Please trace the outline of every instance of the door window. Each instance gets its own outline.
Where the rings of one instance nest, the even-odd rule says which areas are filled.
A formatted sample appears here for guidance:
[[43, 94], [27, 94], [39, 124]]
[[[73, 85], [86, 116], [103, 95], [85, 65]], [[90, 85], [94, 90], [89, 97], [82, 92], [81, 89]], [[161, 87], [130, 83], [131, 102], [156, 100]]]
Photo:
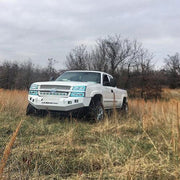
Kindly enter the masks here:
[[103, 77], [103, 86], [110, 86], [110, 81], [107, 75], [104, 74]]
[[115, 87], [116, 85], [115, 79], [113, 77], [109, 76], [108, 75], [110, 82], [110, 86]]

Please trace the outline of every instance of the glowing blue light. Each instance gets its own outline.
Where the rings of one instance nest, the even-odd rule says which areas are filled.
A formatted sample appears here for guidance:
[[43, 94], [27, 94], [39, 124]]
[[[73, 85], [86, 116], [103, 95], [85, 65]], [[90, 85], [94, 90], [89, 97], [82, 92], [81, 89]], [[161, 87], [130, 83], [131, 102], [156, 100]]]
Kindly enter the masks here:
[[30, 91], [32, 89], [38, 89], [38, 85], [34, 84], [33, 83], [30, 87]]
[[79, 91], [85, 91], [86, 90], [86, 86], [74, 86], [72, 90]]
[[38, 95], [38, 91], [34, 90], [30, 90], [29, 93], [31, 95]]
[[85, 93], [83, 92], [71, 92], [70, 97], [84, 97], [85, 95]]

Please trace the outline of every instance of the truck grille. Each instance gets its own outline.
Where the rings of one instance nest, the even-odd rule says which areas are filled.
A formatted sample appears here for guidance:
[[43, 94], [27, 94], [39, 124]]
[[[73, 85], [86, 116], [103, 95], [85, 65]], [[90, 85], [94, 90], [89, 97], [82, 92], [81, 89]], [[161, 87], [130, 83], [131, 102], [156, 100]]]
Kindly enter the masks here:
[[41, 84], [40, 89], [51, 89], [64, 90], [70, 90], [71, 86], [55, 85], [42, 85]]
[[68, 94], [68, 92], [54, 92], [44, 91], [40, 91], [40, 95], [43, 96], [57, 95], [58, 96], [67, 96]]
[[39, 92], [39, 96], [43, 97], [43, 101], [49, 102], [53, 102], [53, 103], [58, 101], [60, 97], [61, 98], [65, 98], [68, 97], [69, 93], [69, 91], [71, 88], [71, 86], [55, 85], [41, 85], [40, 88]]

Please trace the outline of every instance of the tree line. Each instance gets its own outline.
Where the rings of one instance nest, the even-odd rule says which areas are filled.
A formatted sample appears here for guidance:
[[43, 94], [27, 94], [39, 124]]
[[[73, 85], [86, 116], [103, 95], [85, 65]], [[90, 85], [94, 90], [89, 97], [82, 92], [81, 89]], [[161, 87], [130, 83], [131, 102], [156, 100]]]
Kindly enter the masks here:
[[42, 81], [46, 81], [50, 79], [50, 77], [57, 77], [61, 72], [62, 71], [57, 71], [54, 67], [54, 61], [51, 57], [49, 60], [48, 58], [48, 63], [47, 67], [41, 68], [37, 66], [36, 66], [30, 61], [22, 63], [15, 62], [5, 61], [0, 65], [0, 88], [9, 89], [29, 89], [30, 85], [34, 82]]
[[158, 70], [155, 69], [155, 65], [153, 63], [153, 54], [143, 47], [143, 45], [136, 40], [132, 40], [125, 38], [123, 38], [119, 35], [110, 36], [97, 40], [94, 46], [91, 50], [88, 50], [86, 46], [82, 44], [82, 45], [76, 47], [70, 51], [66, 58], [65, 67], [63, 70], [58, 70], [55, 68], [56, 64], [53, 58], [48, 59], [48, 65], [44, 68], [40, 68], [32, 64], [30, 61], [22, 63], [4, 61], [0, 66], [0, 88], [11, 89], [28, 89], [31, 83], [37, 81], [46, 81], [50, 79], [50, 77], [56, 77], [60, 75], [64, 70], [94, 70], [103, 71], [109, 73], [115, 77], [117, 81], [117, 86], [121, 88], [128, 89], [131, 96], [138, 96], [144, 98], [150, 97], [152, 96], [156, 98], [160, 97], [162, 87], [179, 88], [180, 86], [180, 54], [169, 55], [164, 58], [164, 65]]

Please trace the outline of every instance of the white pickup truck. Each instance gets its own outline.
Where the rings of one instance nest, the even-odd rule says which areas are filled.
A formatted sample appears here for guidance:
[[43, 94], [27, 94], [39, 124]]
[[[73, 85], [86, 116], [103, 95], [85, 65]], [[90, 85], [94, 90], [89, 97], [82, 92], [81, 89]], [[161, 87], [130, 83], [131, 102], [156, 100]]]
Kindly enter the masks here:
[[28, 100], [29, 102], [26, 113], [28, 115], [34, 114], [38, 114], [44, 112], [71, 112], [75, 114], [86, 115], [90, 115], [94, 120], [98, 121], [103, 119], [105, 110], [116, 108], [126, 111], [128, 110], [127, 90], [117, 89], [115, 81], [112, 76], [104, 72], [96, 71], [84, 71], [76, 70], [74, 71], [67, 71], [58, 77], [55, 81], [41, 82], [37, 82], [32, 84], [29, 90]]

